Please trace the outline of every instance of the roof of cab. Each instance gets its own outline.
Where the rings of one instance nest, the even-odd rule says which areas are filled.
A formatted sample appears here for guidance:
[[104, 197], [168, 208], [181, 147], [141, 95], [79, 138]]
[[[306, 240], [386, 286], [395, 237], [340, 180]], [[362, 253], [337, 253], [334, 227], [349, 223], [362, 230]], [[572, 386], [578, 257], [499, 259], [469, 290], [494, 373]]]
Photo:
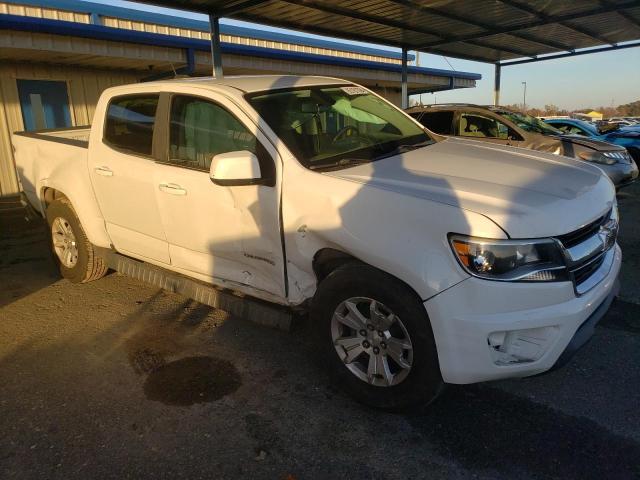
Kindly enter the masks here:
[[202, 87], [210, 87], [221, 86], [234, 88], [246, 93], [309, 86], [334, 84], [351, 84], [352, 82], [337, 78], [316, 76], [276, 75], [248, 75], [244, 76], [226, 76], [221, 79], [217, 79], [209, 77], [182, 78], [149, 83], [160, 84], [179, 84]]

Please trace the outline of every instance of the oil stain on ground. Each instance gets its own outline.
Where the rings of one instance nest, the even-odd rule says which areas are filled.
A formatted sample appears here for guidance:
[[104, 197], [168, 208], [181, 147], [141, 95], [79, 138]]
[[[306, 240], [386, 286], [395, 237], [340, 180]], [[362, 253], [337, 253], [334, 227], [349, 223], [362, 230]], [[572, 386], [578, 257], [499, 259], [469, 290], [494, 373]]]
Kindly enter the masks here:
[[207, 356], [194, 356], [173, 361], [158, 367], [149, 374], [144, 384], [144, 390], [146, 397], [150, 400], [158, 401], [168, 405], [183, 406], [215, 401], [237, 390], [241, 384], [240, 375], [236, 368], [228, 361]]

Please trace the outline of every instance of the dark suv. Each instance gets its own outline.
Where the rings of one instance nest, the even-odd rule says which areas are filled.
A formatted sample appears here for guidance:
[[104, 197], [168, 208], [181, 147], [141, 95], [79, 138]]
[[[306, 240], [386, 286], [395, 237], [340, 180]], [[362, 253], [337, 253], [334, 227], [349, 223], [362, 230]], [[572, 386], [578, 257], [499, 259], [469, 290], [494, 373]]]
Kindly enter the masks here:
[[610, 143], [572, 135], [566, 135], [561, 131], [534, 117], [501, 107], [483, 106], [468, 104], [444, 104], [409, 108], [407, 112], [430, 130], [440, 135], [465, 137], [474, 140], [525, 148], [573, 157], [595, 163], [609, 176], [617, 188], [630, 184], [638, 178], [638, 168], [626, 149]]

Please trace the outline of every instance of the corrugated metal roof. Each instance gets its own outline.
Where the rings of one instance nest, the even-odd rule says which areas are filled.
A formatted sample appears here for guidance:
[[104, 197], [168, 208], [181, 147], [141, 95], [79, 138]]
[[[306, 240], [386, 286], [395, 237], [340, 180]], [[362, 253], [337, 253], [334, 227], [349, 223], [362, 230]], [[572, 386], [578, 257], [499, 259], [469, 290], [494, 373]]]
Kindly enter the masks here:
[[312, 33], [435, 53], [491, 63], [556, 53], [563, 53], [585, 48], [606, 46], [640, 39], [640, 0], [441, 0], [437, 1], [401, 0], [361, 0], [346, 2], [341, 0], [142, 0], [146, 3], [181, 9], [196, 11]]

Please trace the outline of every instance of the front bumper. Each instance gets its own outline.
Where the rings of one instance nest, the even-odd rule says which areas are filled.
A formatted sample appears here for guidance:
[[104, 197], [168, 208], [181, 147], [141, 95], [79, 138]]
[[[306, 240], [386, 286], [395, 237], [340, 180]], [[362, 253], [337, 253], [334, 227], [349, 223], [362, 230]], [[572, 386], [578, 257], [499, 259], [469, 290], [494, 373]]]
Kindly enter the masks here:
[[[580, 346], [587, 341], [580, 341], [590, 333], [586, 326], [572, 346], [572, 340], [587, 320], [603, 316], [615, 292], [621, 261], [621, 249], [616, 245], [610, 262], [600, 267], [609, 271], [601, 282], [583, 295], [577, 297], [572, 282], [550, 283], [517, 283], [489, 281], [476, 278], [470, 278], [426, 301], [425, 307], [430, 318], [437, 348], [441, 372], [446, 383], [462, 384], [534, 375], [550, 370], [561, 358], [564, 352]], [[506, 332], [515, 334], [517, 351], [525, 360], [511, 363], [498, 360], [496, 345], [492, 344], [494, 338]], [[535, 350], [536, 354], [526, 359], [528, 353]], [[518, 337], [517, 332], [527, 332]]]

